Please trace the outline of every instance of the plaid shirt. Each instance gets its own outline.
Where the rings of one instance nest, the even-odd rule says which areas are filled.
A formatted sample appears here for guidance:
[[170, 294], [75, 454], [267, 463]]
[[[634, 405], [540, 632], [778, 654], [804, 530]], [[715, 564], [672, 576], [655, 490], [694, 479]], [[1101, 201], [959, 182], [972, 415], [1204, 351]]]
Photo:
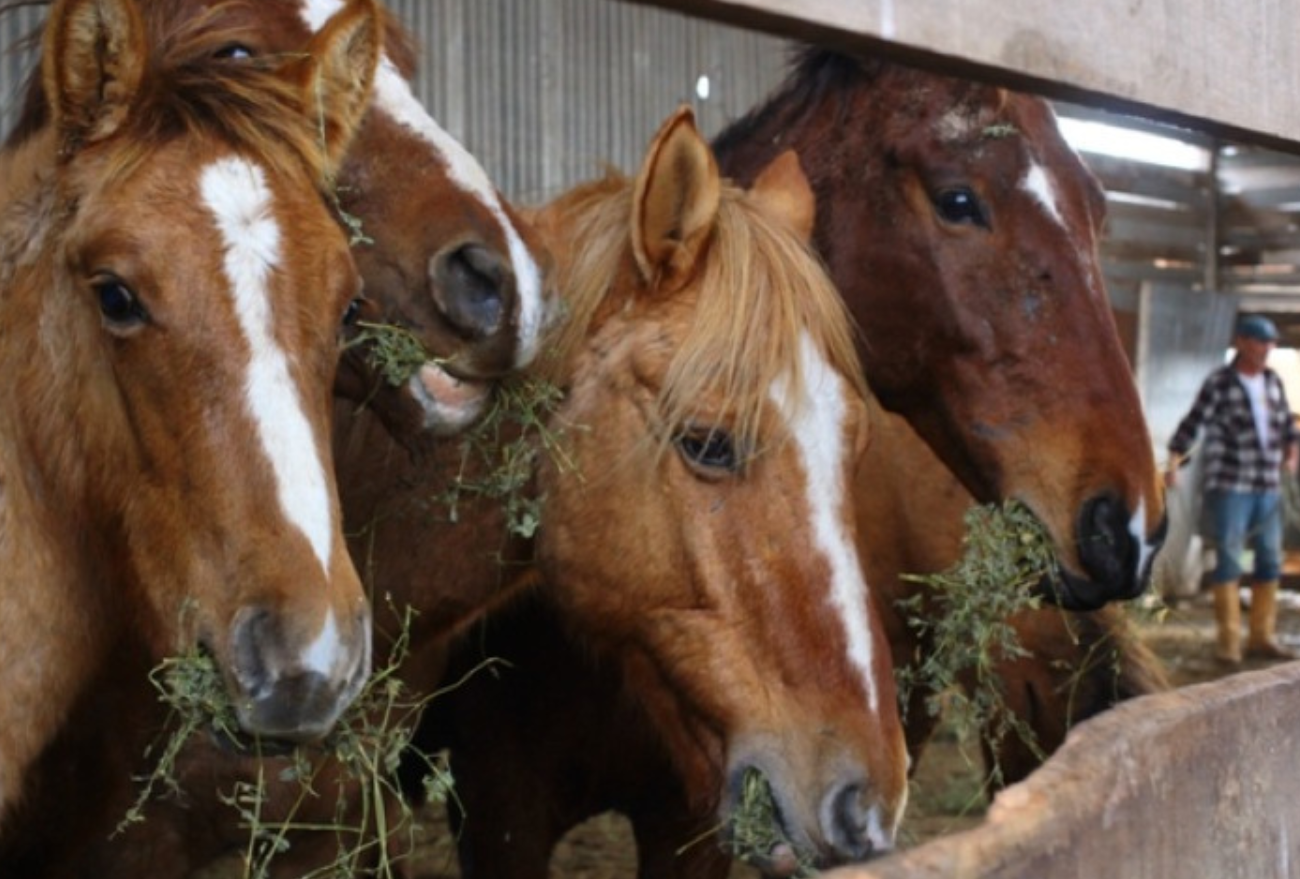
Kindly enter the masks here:
[[1285, 449], [1300, 441], [1300, 430], [1296, 426], [1279, 377], [1271, 370], [1265, 369], [1265, 385], [1271, 429], [1267, 444], [1260, 443], [1248, 393], [1238, 379], [1236, 370], [1230, 365], [1217, 369], [1207, 377], [1191, 409], [1179, 425], [1169, 444], [1170, 452], [1184, 456], [1192, 446], [1199, 431], [1204, 428], [1202, 448], [1205, 488], [1244, 492], [1275, 490], [1280, 488], [1280, 472]]

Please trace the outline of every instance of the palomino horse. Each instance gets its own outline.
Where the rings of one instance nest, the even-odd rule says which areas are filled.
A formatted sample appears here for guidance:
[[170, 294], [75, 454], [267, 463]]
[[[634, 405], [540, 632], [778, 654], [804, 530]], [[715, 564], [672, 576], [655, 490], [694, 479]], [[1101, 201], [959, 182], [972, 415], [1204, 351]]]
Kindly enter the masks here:
[[5, 673], [0, 743], [0, 811], [20, 799], [28, 767], [65, 722], [68, 711], [123, 630], [139, 631], [154, 657], [201, 644], [220, 669], [245, 731], [307, 741], [327, 732], [369, 674], [370, 611], [343, 540], [329, 444], [329, 387], [335, 373], [340, 325], [360, 288], [345, 239], [321, 194], [365, 108], [381, 43], [375, 10], [369, 2], [352, 3], [324, 29], [306, 56], [273, 70], [213, 64], [213, 47], [181, 30], [162, 42], [150, 38], [135, 0], [61, 0], [51, 9], [44, 36], [42, 73], [50, 124], [0, 159], [0, 292], [8, 306], [0, 318], [0, 352], [8, 379], [0, 393], [0, 660]]
[[[1162, 505], [1145, 426], [1105, 300], [1094, 248], [1105, 205], [1095, 181], [1057, 134], [1048, 106], [1039, 99], [878, 63], [810, 51], [775, 98], [718, 140], [723, 167], [744, 179], [779, 149], [796, 147], [819, 197], [815, 239], [849, 305], [859, 317], [869, 382], [885, 401], [905, 414], [982, 501], [1018, 496], [1050, 526], [1065, 565], [1062, 600], [1082, 607], [1135, 593], [1145, 581], [1161, 529]], [[496, 619], [467, 654], [505, 655], [517, 670], [499, 680], [482, 679], [435, 708], [428, 734], [448, 736], [468, 815], [461, 840], [462, 864], [482, 875], [539, 876], [557, 839], [586, 816], [612, 807], [633, 815], [644, 875], [697, 875], [726, 866], [706, 846], [673, 853], [702, 828], [675, 825], [664, 755], [640, 741], [639, 718], [615, 680], [567, 640], [549, 608], [528, 606]], [[911, 661], [918, 642], [893, 603], [919, 588], [898, 574], [942, 571], [960, 554], [962, 515], [973, 499], [904, 423], [883, 427], [858, 493], [867, 563], [898, 663]], [[1014, 621], [1033, 659], [1002, 664], [1010, 705], [1031, 725], [1047, 753], [1061, 741], [1066, 726], [1124, 697], [1163, 686], [1161, 675], [1112, 610], [1071, 620], [1044, 609]], [[1020, 777], [1038, 762], [1012, 737], [998, 758], [1008, 781]], [[933, 727], [918, 694], [905, 723], [915, 757]], [[579, 717], [598, 717], [602, 750], [579, 728]], [[1114, 638], [1118, 667], [1093, 661]], [[519, 811], [518, 801], [547, 803], [545, 810]], [[511, 725], [489, 720], [503, 714], [516, 718]], [[495, 844], [508, 831], [512, 846]]]

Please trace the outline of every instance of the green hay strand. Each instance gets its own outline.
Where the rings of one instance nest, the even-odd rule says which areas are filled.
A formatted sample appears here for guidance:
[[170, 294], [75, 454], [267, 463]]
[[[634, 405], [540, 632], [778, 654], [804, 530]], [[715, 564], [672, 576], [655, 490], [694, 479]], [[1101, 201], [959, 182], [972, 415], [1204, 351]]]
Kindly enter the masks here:
[[[396, 771], [407, 749], [424, 706], [446, 690], [422, 697], [411, 693], [396, 674], [409, 651], [409, 626], [414, 613], [409, 608], [402, 616], [402, 630], [392, 648], [388, 665], [375, 673], [329, 735], [320, 743], [295, 747], [290, 756], [262, 759], [255, 781], [239, 781], [228, 791], [216, 791], [220, 801], [229, 807], [248, 835], [241, 865], [245, 879], [269, 878], [274, 860], [289, 851], [298, 834], [327, 834], [337, 840], [337, 857], [306, 874], [302, 879], [364, 875], [395, 879], [400, 861], [415, 850], [417, 826], [413, 809], [400, 794]], [[162, 701], [171, 709], [166, 733], [149, 751], [159, 755], [151, 773], [141, 778], [138, 798], [116, 829], [119, 833], [129, 825], [147, 820], [147, 804], [156, 799], [186, 797], [175, 775], [177, 757], [192, 736], [213, 733], [233, 738], [239, 729], [225, 685], [210, 655], [197, 652], [165, 660], [150, 675]], [[425, 756], [424, 789], [430, 802], [443, 803], [454, 796], [454, 782], [443, 759]], [[298, 782], [297, 798], [282, 821], [268, 820], [263, 813], [269, 799], [267, 772], [279, 783]], [[307, 802], [318, 803], [338, 783], [333, 819], [319, 824], [298, 817]], [[261, 742], [254, 737], [247, 746], [249, 755], [262, 756]], [[338, 780], [355, 782], [349, 787]]]
[[768, 781], [758, 769], [748, 768], [743, 776], [740, 800], [731, 819], [728, 846], [734, 856], [749, 863], [765, 863], [778, 845], [788, 845], [795, 855], [798, 866], [794, 875], [798, 879], [805, 879], [816, 874], [812, 854], [792, 842], [781, 833], [775, 804]]
[[389, 386], [401, 387], [426, 363], [432, 360], [421, 342], [411, 331], [399, 326], [361, 321], [357, 323], [357, 331], [355, 337], [349, 341], [347, 347], [365, 346], [365, 354], [368, 366], [376, 371]]
[[[1051, 582], [1057, 568], [1051, 539], [1035, 516], [1018, 502], [1004, 504], [974, 507], [965, 516], [964, 554], [954, 567], [934, 575], [903, 575], [904, 579], [925, 585], [923, 592], [899, 602], [910, 626], [929, 647], [915, 663], [895, 670], [900, 698], [905, 705], [915, 689], [927, 693], [925, 706], [932, 716], [944, 716], [962, 739], [981, 735], [994, 747], [1013, 732], [1036, 754], [1043, 756], [1032, 729], [1007, 706], [998, 664], [1027, 656], [1010, 621], [1016, 614], [1040, 607], [1041, 599], [1033, 590], [1045, 577]], [[1001, 766], [986, 767], [991, 782], [1001, 783]]]
[[460, 465], [448, 488], [436, 499], [446, 506], [451, 522], [459, 521], [459, 507], [467, 498], [499, 501], [505, 509], [507, 530], [524, 538], [532, 537], [541, 523], [542, 498], [535, 491], [534, 477], [539, 456], [544, 452], [562, 469], [575, 470], [561, 445], [561, 435], [550, 427], [550, 418], [562, 401], [562, 391], [554, 384], [536, 377], [520, 377], [503, 382], [498, 388], [491, 409], [475, 427], [462, 438]]

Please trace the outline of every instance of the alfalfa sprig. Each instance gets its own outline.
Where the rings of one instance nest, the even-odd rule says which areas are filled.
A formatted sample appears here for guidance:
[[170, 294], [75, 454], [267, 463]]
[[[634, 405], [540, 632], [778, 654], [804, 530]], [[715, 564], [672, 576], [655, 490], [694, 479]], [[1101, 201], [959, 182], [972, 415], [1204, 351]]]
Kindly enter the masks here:
[[539, 377], [525, 375], [503, 381], [497, 388], [490, 410], [461, 440], [460, 467], [438, 500], [447, 507], [451, 521], [458, 521], [460, 504], [467, 498], [481, 498], [500, 502], [505, 510], [507, 528], [512, 533], [525, 538], [533, 536], [541, 521], [542, 498], [536, 493], [534, 477], [540, 455], [546, 454], [563, 469], [574, 469], [561, 443], [561, 433], [551, 426], [551, 417], [562, 401], [563, 392], [556, 384]]
[[751, 767], [743, 773], [739, 800], [730, 820], [726, 837], [726, 845], [733, 855], [745, 862], [760, 865], [770, 864], [774, 858], [794, 858], [793, 872], [789, 872], [783, 864], [782, 874], [804, 879], [817, 874], [812, 853], [788, 839], [782, 831], [776, 804], [767, 778], [758, 770]]
[[[1033, 731], [1007, 704], [998, 664], [1027, 656], [1011, 621], [1017, 614], [1040, 607], [1044, 581], [1052, 588], [1058, 567], [1052, 541], [1040, 521], [1024, 505], [1011, 501], [998, 505], [975, 506], [966, 513], [962, 557], [952, 568], [933, 575], [902, 575], [926, 587], [920, 593], [899, 603], [908, 617], [908, 623], [927, 646], [915, 663], [895, 670], [901, 698], [905, 704], [915, 688], [926, 693], [926, 709], [934, 716], [944, 715], [962, 738], [980, 734], [993, 749], [1009, 734], [1015, 733], [1034, 753], [1041, 753]], [[991, 781], [1001, 781], [1001, 766], [986, 767]]]
[[119, 828], [148, 819], [147, 805], [157, 797], [184, 797], [188, 794], [176, 772], [179, 755], [195, 736], [215, 735], [227, 746], [256, 759], [251, 773], [216, 793], [248, 835], [241, 862], [245, 879], [269, 877], [273, 863], [306, 835], [325, 835], [337, 841], [334, 859], [315, 865], [302, 879], [350, 875], [396, 876], [398, 862], [415, 847], [416, 814], [399, 787], [398, 768], [404, 759], [423, 759], [424, 790], [435, 803], [454, 796], [453, 780], [442, 758], [425, 755], [409, 746], [422, 709], [436, 694], [413, 694], [398, 675], [409, 652], [409, 632], [414, 610], [400, 611], [401, 627], [388, 650], [389, 662], [375, 673], [323, 742], [288, 749], [240, 733], [226, 688], [213, 659], [200, 650], [165, 660], [150, 676], [170, 711], [166, 732], [152, 751], [160, 755], [151, 773], [143, 778], [138, 798]]

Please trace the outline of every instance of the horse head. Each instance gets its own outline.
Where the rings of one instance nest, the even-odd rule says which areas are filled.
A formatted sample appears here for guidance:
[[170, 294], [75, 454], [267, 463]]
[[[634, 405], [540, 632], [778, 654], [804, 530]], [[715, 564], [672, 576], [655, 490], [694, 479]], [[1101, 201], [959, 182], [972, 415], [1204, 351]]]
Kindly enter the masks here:
[[1060, 136], [1049, 105], [1041, 99], [878, 62], [813, 51], [805, 56], [783, 91], [718, 141], [725, 170], [747, 180], [773, 151], [771, 131], [801, 152], [818, 196], [816, 244], [862, 330], [861, 352], [872, 389], [888, 408], [905, 416], [980, 502], [1016, 497], [1035, 511], [1055, 540], [1063, 572], [1059, 599], [1068, 606], [1089, 607], [1137, 595], [1145, 585], [1164, 532], [1164, 502], [1138, 394], [1115, 328], [1096, 251], [1106, 205], [1098, 183]]
[[[549, 259], [530, 228], [498, 193], [477, 160], [433, 120], [414, 95], [408, 81], [416, 66], [412, 39], [393, 16], [381, 9], [386, 37], [368, 109], [336, 174], [335, 196], [341, 217], [355, 238], [354, 257], [365, 281], [366, 297], [359, 304], [357, 325], [373, 324], [408, 332], [427, 356], [401, 381], [377, 367], [371, 343], [361, 340], [348, 347], [335, 384], [339, 395], [373, 409], [397, 441], [420, 451], [437, 438], [458, 432], [483, 414], [497, 380], [527, 365], [536, 355], [550, 312]], [[213, 46], [222, 59], [247, 63], [301, 52], [311, 37], [343, 4], [343, 0], [154, 0], [143, 9], [149, 32], [160, 35], [184, 25], [222, 37]], [[28, 91], [24, 112], [8, 142], [15, 143], [38, 131], [47, 119], [39, 78]]]
[[[570, 317], [557, 343], [557, 373], [569, 392], [559, 414], [565, 454], [543, 465], [539, 479], [546, 501], [538, 551], [552, 594], [585, 641], [613, 654], [665, 740], [697, 806], [715, 808], [725, 822], [736, 813], [746, 777], [756, 770], [771, 784], [782, 836], [824, 863], [855, 860], [891, 847], [906, 795], [906, 762], [886, 646], [858, 563], [852, 505], [845, 487], [868, 434], [860, 372], [843, 306], [796, 230], [811, 227], [812, 196], [792, 154], [775, 163], [748, 193], [725, 184], [687, 109], [665, 122], [634, 182], [615, 177], [574, 190], [542, 210], [537, 221], [553, 250]], [[778, 866], [790, 854], [780, 846], [754, 858]]]
[[330, 449], [331, 393], [341, 326], [361, 288], [347, 243], [322, 195], [367, 105], [383, 34], [373, 0], [348, 2], [298, 58], [269, 68], [215, 63], [213, 42], [181, 29], [164, 41], [151, 38], [137, 0], [60, 0], [51, 9], [44, 36], [42, 76], [50, 123], [8, 158], [28, 170], [9, 207], [31, 217], [31, 204], [46, 203], [27, 243], [5, 239], [5, 356], [13, 382], [6, 394], [15, 447], [28, 451], [26, 487], [46, 529], [63, 529], [80, 554], [66, 562], [83, 593], [118, 588], [129, 621], [145, 631], [156, 655], [200, 646], [219, 666], [240, 723], [249, 733], [302, 741], [323, 736], [362, 686], [370, 664], [369, 606], [343, 541]]

